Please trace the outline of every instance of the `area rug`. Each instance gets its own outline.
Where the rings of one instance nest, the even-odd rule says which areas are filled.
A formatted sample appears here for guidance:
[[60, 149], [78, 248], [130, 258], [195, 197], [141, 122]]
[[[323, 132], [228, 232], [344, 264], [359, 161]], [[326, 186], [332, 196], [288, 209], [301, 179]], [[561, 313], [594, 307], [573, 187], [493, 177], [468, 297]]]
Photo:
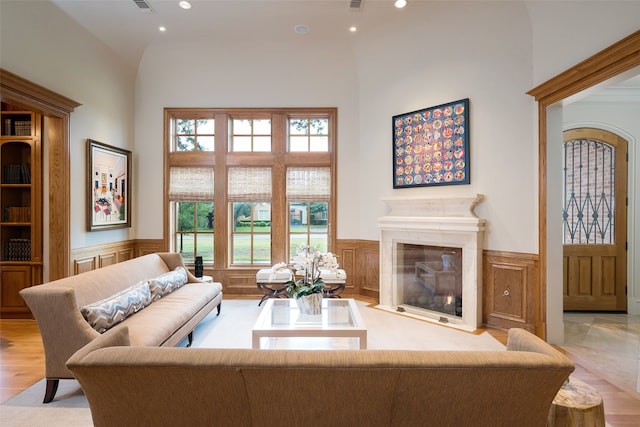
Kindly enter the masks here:
[[[368, 330], [368, 349], [444, 350], [504, 350], [504, 346], [488, 333], [470, 333], [424, 321], [414, 319], [377, 309], [362, 301], [358, 301], [358, 307]], [[20, 394], [4, 403], [0, 407], [0, 426], [19, 427], [77, 427], [92, 426], [91, 416], [87, 401], [78, 383], [74, 380], [61, 380], [55, 400], [48, 404], [42, 404], [46, 381], [43, 379]], [[263, 307], [258, 307], [258, 300], [223, 300], [221, 315], [216, 316], [215, 311], [204, 319], [195, 330], [194, 347], [207, 348], [251, 348], [251, 329]]]

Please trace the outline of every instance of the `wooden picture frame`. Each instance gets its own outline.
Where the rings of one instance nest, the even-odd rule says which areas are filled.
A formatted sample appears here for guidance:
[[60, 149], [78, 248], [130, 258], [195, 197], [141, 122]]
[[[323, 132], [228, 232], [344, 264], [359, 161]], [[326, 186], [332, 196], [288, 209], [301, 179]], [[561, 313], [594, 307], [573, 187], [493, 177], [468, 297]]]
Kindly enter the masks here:
[[88, 231], [93, 231], [131, 227], [131, 151], [111, 146], [91, 139], [87, 139], [87, 225]]
[[469, 99], [467, 98], [440, 105], [393, 116], [393, 188], [401, 188], [465, 184], [470, 184], [469, 153]]

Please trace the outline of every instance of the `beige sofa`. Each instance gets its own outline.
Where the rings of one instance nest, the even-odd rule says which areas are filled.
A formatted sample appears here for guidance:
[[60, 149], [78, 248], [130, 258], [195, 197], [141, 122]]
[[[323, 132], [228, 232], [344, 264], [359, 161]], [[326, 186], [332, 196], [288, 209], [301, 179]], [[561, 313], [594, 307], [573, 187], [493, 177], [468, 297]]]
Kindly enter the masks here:
[[[176, 268], [184, 266], [181, 256], [176, 253], [159, 253], [146, 255], [109, 266], [25, 289], [20, 292], [38, 323], [44, 346], [47, 384], [43, 403], [48, 403], [54, 398], [60, 379], [73, 379], [73, 374], [64, 366], [67, 359], [79, 349], [102, 335], [90, 325], [81, 309], [119, 294], [133, 285], [143, 284], [150, 279], [170, 275]], [[201, 320], [216, 307], [219, 315], [222, 298], [222, 285], [218, 283], [208, 283], [198, 280], [186, 270], [179, 269], [183, 285], [149, 304], [132, 307], [136, 312], [108, 330], [127, 329], [132, 345], [174, 347], [188, 336], [190, 345], [193, 337], [192, 331]], [[115, 315], [124, 317], [122, 307], [115, 306], [114, 311]]]
[[545, 426], [549, 409], [555, 395], [575, 367], [568, 358], [537, 337], [522, 329], [510, 329], [507, 351], [477, 352], [444, 352], [381, 350], [326, 351], [134, 347], [124, 327], [106, 333], [77, 352], [66, 363], [79, 381], [87, 397], [95, 426], [175, 426], [179, 425], [212, 426], [446, 426]]

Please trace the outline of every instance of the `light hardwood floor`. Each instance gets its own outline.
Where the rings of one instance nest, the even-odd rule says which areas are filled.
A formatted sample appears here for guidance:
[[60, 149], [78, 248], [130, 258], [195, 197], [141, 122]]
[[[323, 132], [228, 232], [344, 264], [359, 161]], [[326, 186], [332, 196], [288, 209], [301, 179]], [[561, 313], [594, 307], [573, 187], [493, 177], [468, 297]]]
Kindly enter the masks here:
[[43, 346], [39, 331], [35, 320], [24, 320], [0, 319], [0, 402], [4, 402], [40, 380], [45, 376], [45, 362]]
[[[44, 354], [40, 335], [35, 320], [18, 320], [0, 319], [0, 403], [8, 400], [44, 377]], [[640, 425], [640, 394], [618, 387], [596, 372], [581, 364], [574, 358], [576, 365], [576, 370], [572, 375], [597, 389], [603, 397], [606, 421], [609, 426], [616, 427], [636, 426]], [[502, 343], [506, 344], [506, 331], [489, 329], [489, 333]]]

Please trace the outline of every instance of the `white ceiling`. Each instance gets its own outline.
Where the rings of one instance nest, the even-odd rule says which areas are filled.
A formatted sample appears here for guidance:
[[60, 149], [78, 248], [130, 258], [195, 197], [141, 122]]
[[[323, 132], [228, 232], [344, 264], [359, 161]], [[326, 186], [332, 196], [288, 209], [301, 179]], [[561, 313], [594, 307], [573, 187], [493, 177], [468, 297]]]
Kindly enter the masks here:
[[[186, 42], [196, 39], [201, 40], [222, 41], [230, 39], [259, 39], [284, 40], [297, 37], [320, 38], [341, 42], [358, 35], [349, 33], [349, 26], [356, 25], [360, 33], [391, 19], [402, 19], [402, 13], [411, 13], [411, 4], [402, 10], [394, 9], [392, 0], [364, 0], [360, 9], [351, 7], [351, 0], [191, 0], [193, 8], [185, 11], [178, 6], [178, 0], [145, 0], [153, 11], [142, 10], [133, 0], [49, 0], [112, 49], [128, 63], [136, 68], [147, 46], [159, 41]], [[605, 84], [585, 98], [580, 99], [581, 102], [640, 102], [640, 69], [634, 78], [609, 86]], [[311, 30], [306, 34], [299, 34], [294, 31], [296, 25], [306, 25]], [[166, 26], [166, 32], [159, 32], [159, 26]]]
[[[350, 8], [350, 0], [191, 0], [193, 8], [185, 11], [178, 6], [178, 0], [145, 0], [154, 10], [150, 12], [139, 8], [133, 0], [49, 0], [54, 4], [136, 67], [145, 48], [154, 41], [223, 40], [235, 38], [280, 40], [284, 38], [303, 37], [342, 38], [352, 36], [349, 32], [349, 26], [356, 24], [360, 26], [375, 25], [394, 12], [401, 13], [407, 11], [395, 9], [392, 0], [368, 0], [361, 9]], [[296, 34], [294, 27], [301, 24], [306, 25], [310, 28], [309, 34]], [[163, 34], [157, 29], [162, 25], [168, 29]]]
[[640, 103], [640, 74], [632, 75], [640, 71], [636, 70], [625, 74], [632, 77], [624, 77], [613, 79], [609, 82], [605, 82], [599, 87], [592, 89], [585, 97], [578, 100], [577, 102], [605, 102], [628, 103]]

